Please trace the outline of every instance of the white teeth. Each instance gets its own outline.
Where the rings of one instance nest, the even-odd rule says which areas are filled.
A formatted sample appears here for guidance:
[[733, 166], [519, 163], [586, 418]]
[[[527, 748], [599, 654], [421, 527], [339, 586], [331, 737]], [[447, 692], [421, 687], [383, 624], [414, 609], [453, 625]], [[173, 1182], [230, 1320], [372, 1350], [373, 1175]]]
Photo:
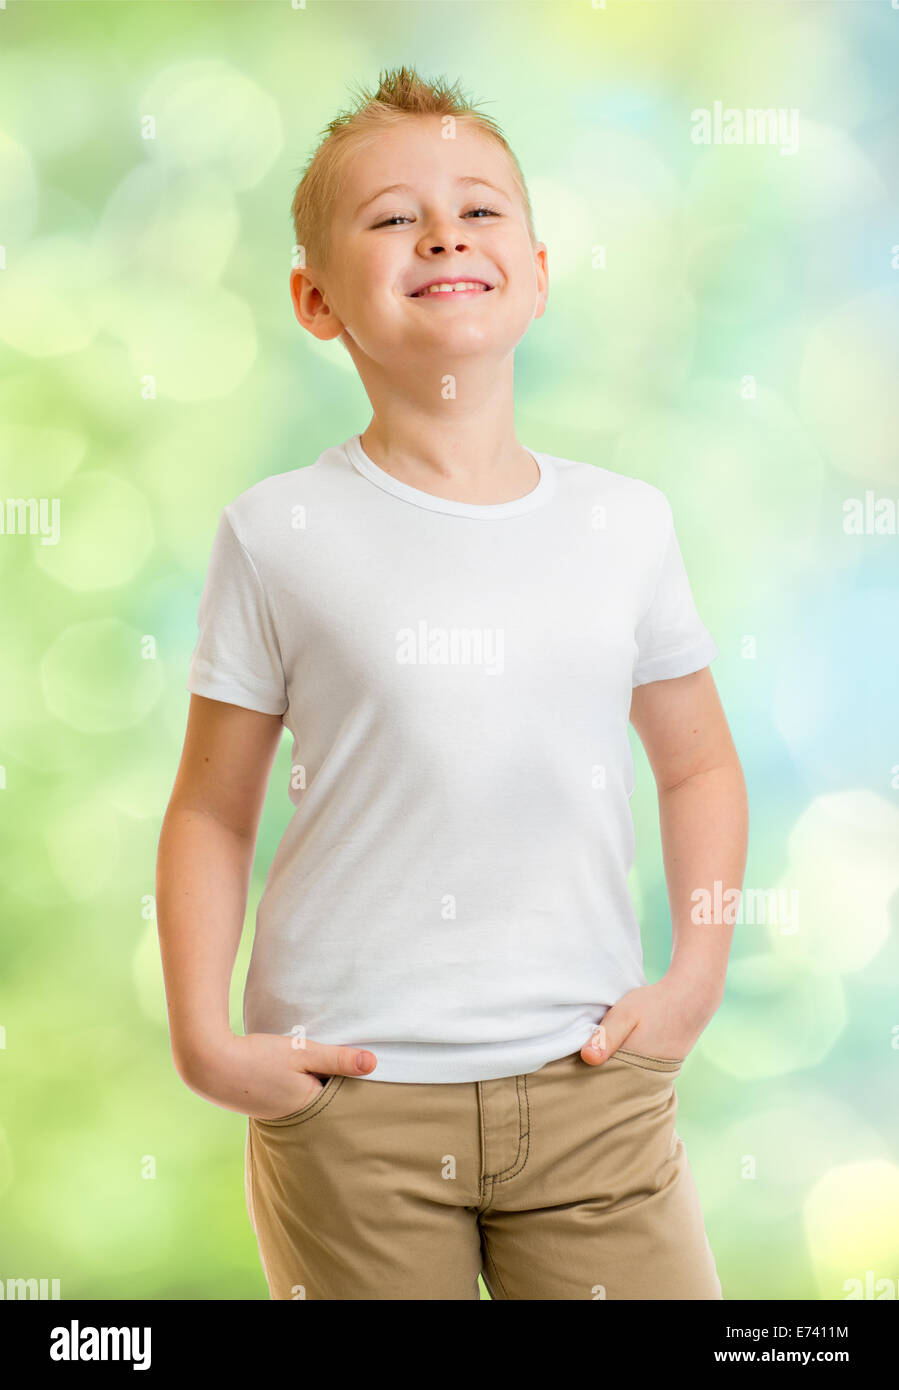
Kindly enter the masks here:
[[451, 293], [456, 291], [471, 290], [473, 289], [485, 291], [487, 287], [480, 282], [470, 282], [448, 283], [444, 282], [430, 286], [421, 291], [417, 292], [418, 296], [435, 293]]

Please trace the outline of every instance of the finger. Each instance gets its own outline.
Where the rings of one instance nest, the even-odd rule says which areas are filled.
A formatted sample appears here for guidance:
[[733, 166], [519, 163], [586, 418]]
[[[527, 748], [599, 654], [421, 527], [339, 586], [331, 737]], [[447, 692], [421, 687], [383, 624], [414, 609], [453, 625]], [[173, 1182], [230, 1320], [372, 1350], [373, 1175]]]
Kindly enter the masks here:
[[618, 1027], [609, 1027], [604, 1024], [598, 1025], [590, 1039], [581, 1050], [581, 1055], [584, 1060], [595, 1065], [604, 1062], [621, 1044], [623, 1037], [618, 1037]]
[[303, 1039], [303, 1045], [298, 1049], [302, 1054], [301, 1069], [308, 1072], [332, 1075], [356, 1076], [370, 1073], [377, 1065], [377, 1058], [372, 1052], [350, 1045], [326, 1045], [317, 1043], [309, 1039]]

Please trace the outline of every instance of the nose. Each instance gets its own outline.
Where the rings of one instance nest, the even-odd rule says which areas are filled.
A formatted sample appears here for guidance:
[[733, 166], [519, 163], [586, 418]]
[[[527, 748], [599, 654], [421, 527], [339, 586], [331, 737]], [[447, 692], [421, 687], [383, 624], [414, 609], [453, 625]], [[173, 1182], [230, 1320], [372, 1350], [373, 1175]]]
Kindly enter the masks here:
[[457, 229], [449, 227], [448, 223], [435, 220], [422, 236], [419, 242], [419, 251], [425, 254], [436, 254], [452, 249], [458, 252], [470, 249], [470, 245], [464, 238], [459, 240], [459, 233]]
[[[433, 244], [426, 248], [426, 249], [432, 253], [439, 253], [444, 251], [448, 248], [441, 244]], [[457, 252], [467, 250], [469, 246], [464, 242], [460, 242], [455, 244], [453, 249]]]

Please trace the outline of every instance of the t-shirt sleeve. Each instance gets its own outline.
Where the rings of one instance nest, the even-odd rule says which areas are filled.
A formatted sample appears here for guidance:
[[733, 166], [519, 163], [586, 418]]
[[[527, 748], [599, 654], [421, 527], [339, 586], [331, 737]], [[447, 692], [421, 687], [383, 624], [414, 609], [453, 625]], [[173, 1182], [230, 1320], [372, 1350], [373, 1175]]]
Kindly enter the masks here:
[[187, 688], [191, 693], [271, 714], [284, 714], [288, 707], [286, 684], [278, 639], [264, 587], [250, 554], [238, 538], [225, 507], [220, 517], [198, 611], [199, 636], [190, 661]]
[[670, 506], [666, 500], [667, 521], [662, 559], [651, 603], [635, 628], [635, 640], [638, 648], [633, 667], [633, 686], [684, 675], [700, 670], [719, 654], [719, 649], [698, 615], [677, 538]]

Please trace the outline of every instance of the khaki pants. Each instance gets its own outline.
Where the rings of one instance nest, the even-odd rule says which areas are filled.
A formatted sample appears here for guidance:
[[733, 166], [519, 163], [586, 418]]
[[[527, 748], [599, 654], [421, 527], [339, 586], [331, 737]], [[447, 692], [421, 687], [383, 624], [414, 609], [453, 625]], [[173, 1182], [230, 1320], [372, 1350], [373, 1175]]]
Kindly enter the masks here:
[[393, 1083], [334, 1076], [303, 1110], [276, 1120], [249, 1119], [246, 1150], [246, 1199], [271, 1299], [384, 1300], [477, 1300], [479, 1273], [493, 1299], [717, 1300], [723, 1297], [683, 1141], [675, 1131], [677, 1062], [620, 1050], [599, 1067], [590, 1066], [575, 1052], [532, 1073], [478, 1082], [438, 1084]]

